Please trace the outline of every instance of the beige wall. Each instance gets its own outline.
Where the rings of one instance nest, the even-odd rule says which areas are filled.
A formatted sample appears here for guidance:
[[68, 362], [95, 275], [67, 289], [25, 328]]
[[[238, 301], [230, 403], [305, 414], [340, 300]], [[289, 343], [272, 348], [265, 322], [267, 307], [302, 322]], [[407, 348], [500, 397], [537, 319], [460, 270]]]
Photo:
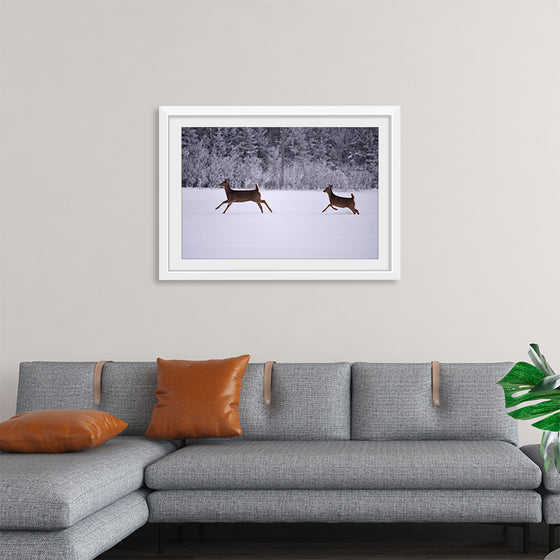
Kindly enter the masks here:
[[[137, 0], [0, 0], [2, 193], [0, 421], [14, 413], [18, 362], [24, 360], [151, 360], [158, 356], [201, 359], [250, 352], [255, 360], [302, 361], [491, 361], [523, 359], [529, 342], [538, 340], [560, 371], [560, 72], [560, 4], [555, 0], [422, 0], [274, 0], [147, 1]], [[239, 282], [157, 282], [157, 106], [190, 104], [289, 105], [402, 105], [402, 280], [398, 282]], [[522, 426], [522, 441], [535, 440], [538, 433]]]

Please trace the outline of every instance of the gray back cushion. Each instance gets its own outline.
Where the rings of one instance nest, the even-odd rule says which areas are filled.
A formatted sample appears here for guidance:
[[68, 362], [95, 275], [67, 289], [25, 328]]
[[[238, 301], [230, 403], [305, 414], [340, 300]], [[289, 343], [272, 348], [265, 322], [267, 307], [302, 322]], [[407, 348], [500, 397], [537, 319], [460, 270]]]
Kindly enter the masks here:
[[[298, 440], [350, 439], [350, 383], [351, 371], [349, 363], [321, 364], [274, 364], [272, 376], [272, 406], [266, 407], [263, 403], [263, 364], [249, 364], [243, 378], [239, 410], [244, 439]], [[111, 413], [129, 424], [122, 435], [143, 435], [147, 428], [155, 399], [157, 367], [155, 362], [120, 362], [106, 363], [103, 369], [101, 406], [93, 406], [93, 378], [94, 362], [29, 362], [20, 364], [20, 373], [17, 412], [53, 408], [71, 408], [100, 409]]]
[[20, 366], [16, 413], [42, 409], [55, 409], [68, 408], [93, 409], [93, 374], [95, 362], [22, 362]]
[[155, 362], [120, 362], [106, 363], [103, 369], [101, 390], [101, 406], [93, 405], [93, 373], [96, 362], [26, 362], [20, 364], [17, 407], [17, 413], [31, 410], [64, 408], [97, 409], [109, 412], [128, 423], [128, 427], [124, 430], [123, 435], [144, 435], [149, 422], [153, 405], [156, 401], [155, 396], [157, 367]]
[[241, 427], [243, 432], [242, 439], [259, 440], [350, 440], [350, 391], [351, 367], [349, 363], [325, 363], [321, 364], [305, 363], [283, 364], [273, 364], [272, 375], [272, 406], [265, 406], [263, 402], [264, 364], [249, 364], [243, 378], [239, 410]]
[[355, 363], [352, 367], [352, 439], [363, 440], [430, 440], [434, 439], [501, 440], [517, 444], [518, 438], [517, 422], [505, 413], [503, 389], [496, 384], [512, 367], [513, 363], [441, 364], [440, 383], [440, 406], [432, 406], [431, 364], [385, 364]]
[[153, 362], [114, 362], [105, 364], [102, 375], [102, 385], [100, 409], [111, 413], [129, 424], [122, 435], [144, 435], [150, 420], [153, 406], [156, 401], [155, 395], [157, 378], [157, 364]]

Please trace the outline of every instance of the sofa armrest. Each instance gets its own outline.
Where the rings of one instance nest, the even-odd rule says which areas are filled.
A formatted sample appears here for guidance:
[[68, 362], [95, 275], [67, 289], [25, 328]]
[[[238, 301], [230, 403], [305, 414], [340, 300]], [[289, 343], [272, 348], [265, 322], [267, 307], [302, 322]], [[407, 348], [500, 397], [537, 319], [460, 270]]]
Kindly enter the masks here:
[[521, 447], [521, 450], [534, 462], [541, 468], [543, 480], [543, 486], [549, 493], [560, 494], [560, 474], [552, 463], [547, 473], [545, 470], [544, 463], [544, 459], [540, 452], [540, 444], [532, 444]]

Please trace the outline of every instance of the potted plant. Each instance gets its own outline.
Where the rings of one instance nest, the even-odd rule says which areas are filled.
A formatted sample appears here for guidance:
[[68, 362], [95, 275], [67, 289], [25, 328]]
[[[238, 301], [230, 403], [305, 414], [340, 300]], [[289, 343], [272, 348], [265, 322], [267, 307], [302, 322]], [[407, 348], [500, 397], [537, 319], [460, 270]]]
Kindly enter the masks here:
[[533, 363], [521, 362], [516, 363], [503, 379], [497, 383], [504, 389], [507, 414], [518, 420], [527, 420], [542, 417], [533, 426], [543, 431], [541, 442], [541, 453], [545, 459], [545, 468], [547, 472], [553, 460], [556, 468], [560, 473], [560, 375], [555, 374], [537, 344], [530, 344], [529, 357]]

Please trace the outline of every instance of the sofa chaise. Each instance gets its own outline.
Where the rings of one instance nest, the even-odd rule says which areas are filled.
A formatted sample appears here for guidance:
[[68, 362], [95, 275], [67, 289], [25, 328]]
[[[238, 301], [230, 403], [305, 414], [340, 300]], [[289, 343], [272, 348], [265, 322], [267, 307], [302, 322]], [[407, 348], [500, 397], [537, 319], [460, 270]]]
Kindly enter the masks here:
[[239, 410], [243, 434], [238, 438], [175, 441], [155, 440], [144, 437], [155, 401], [156, 363], [109, 362], [103, 368], [100, 405], [93, 405], [93, 362], [27, 362], [20, 365], [17, 412], [56, 408], [100, 409], [111, 413], [129, 424], [124, 432], [98, 448], [76, 453], [50, 454], [0, 453], [0, 558], [82, 560], [94, 558], [146, 523], [281, 522], [349, 522], [372, 523], [415, 522], [466, 522], [523, 525], [526, 550], [528, 524], [541, 522], [541, 468], [518, 448], [517, 423], [504, 412], [502, 389], [496, 385], [513, 364], [440, 364], [439, 399], [435, 399], [431, 364], [326, 363], [322, 364], [275, 364], [272, 371], [270, 407], [263, 402], [263, 364], [249, 364], [243, 377]]

